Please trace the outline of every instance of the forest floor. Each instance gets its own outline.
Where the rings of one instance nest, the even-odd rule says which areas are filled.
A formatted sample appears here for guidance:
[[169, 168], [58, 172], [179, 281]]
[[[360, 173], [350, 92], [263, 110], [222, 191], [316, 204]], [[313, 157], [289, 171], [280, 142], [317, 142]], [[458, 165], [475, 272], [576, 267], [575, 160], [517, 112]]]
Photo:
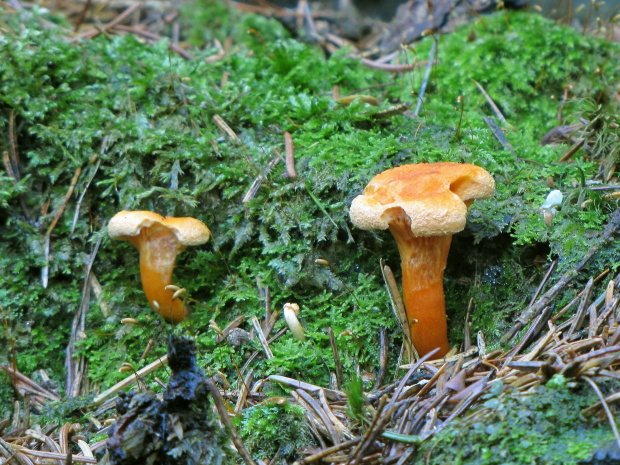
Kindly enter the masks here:
[[[129, 1], [32, 3], [0, 1], [0, 147], [3, 157], [0, 187], [0, 270], [0, 314], [3, 320], [0, 389], [0, 457], [7, 463], [180, 463], [201, 462], [377, 464], [620, 464], [616, 403], [620, 398], [620, 284], [619, 263], [620, 48], [615, 41], [617, 17], [597, 19], [600, 6], [550, 19], [523, 5], [452, 1], [408, 2], [400, 6], [393, 20], [378, 19], [353, 6], [299, 2], [287, 7], [268, 3]], [[351, 202], [375, 175], [397, 165], [447, 161], [479, 165], [494, 176], [495, 196], [471, 204], [465, 229], [453, 237], [444, 283], [451, 350], [443, 359], [415, 358], [403, 327], [396, 280], [400, 276], [398, 250], [388, 232], [356, 229], [348, 218]], [[156, 314], [143, 296], [137, 249], [108, 236], [107, 222], [120, 210], [147, 210], [170, 216], [199, 218], [212, 232], [209, 243], [185, 250], [176, 262], [174, 289], [190, 316], [174, 326]], [[297, 307], [302, 330], [290, 330], [283, 313]]]

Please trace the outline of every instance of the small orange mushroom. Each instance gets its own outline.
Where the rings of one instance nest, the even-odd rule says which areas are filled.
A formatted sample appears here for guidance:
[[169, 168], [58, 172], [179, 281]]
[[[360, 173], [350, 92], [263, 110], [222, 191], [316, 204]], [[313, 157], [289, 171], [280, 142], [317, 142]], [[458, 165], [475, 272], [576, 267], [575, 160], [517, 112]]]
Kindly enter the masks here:
[[183, 321], [188, 314], [182, 299], [173, 298], [174, 291], [166, 288], [172, 284], [172, 276], [177, 255], [187, 247], [205, 243], [210, 238], [210, 232], [206, 225], [197, 219], [185, 217], [181, 218], [167, 217], [148, 211], [120, 211], [109, 221], [108, 232], [111, 238], [129, 241], [140, 251], [140, 269], [143, 288], [150, 305], [153, 309], [167, 320], [176, 323]]
[[494, 193], [495, 182], [487, 171], [475, 165], [446, 162], [442, 163], [406, 165], [387, 170], [373, 178], [360, 196], [353, 200], [350, 210], [350, 216], [353, 224], [362, 229], [390, 229], [396, 241], [401, 259], [403, 295], [412, 343], [420, 357], [439, 347], [438, 357], [442, 357], [449, 351], [443, 282], [443, 276], [452, 236], [465, 228], [467, 209], [474, 199], [488, 198]]

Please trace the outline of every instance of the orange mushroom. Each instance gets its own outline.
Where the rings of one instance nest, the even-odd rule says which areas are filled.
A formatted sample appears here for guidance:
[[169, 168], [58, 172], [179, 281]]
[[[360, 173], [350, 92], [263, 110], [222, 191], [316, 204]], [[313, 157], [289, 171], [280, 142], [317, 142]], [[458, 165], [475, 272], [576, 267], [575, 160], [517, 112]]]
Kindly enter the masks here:
[[205, 243], [210, 238], [210, 232], [206, 225], [197, 219], [185, 217], [181, 218], [167, 217], [148, 211], [120, 211], [109, 221], [108, 232], [113, 239], [127, 240], [140, 251], [140, 267], [143, 289], [152, 308], [167, 320], [176, 323], [183, 321], [188, 314], [182, 299], [173, 298], [174, 291], [165, 288], [172, 284], [172, 276], [177, 255], [187, 247]]
[[453, 234], [465, 229], [467, 210], [474, 199], [488, 198], [493, 194], [495, 186], [494, 180], [486, 170], [474, 165], [446, 162], [429, 164], [412, 164], [390, 169], [374, 177], [361, 194], [353, 200], [350, 210], [350, 217], [354, 225], [362, 229], [390, 229], [396, 241], [401, 258], [402, 284], [405, 306], [410, 328], [411, 341], [421, 357], [433, 349], [439, 348], [438, 356], [442, 357], [449, 351], [443, 282], [443, 275]]

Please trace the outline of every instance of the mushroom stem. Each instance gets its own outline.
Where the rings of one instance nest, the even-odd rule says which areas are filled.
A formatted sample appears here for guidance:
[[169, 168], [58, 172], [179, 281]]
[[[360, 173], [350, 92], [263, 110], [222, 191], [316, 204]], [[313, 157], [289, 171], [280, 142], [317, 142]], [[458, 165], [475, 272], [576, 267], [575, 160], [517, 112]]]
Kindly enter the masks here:
[[291, 332], [295, 338], [302, 341], [306, 340], [304, 328], [301, 325], [297, 317], [300, 311], [299, 305], [295, 303], [285, 303], [283, 307], [283, 314]]
[[363, 229], [390, 229], [397, 242], [402, 262], [404, 300], [412, 343], [421, 357], [437, 347], [441, 357], [449, 351], [443, 287], [443, 275], [447, 260], [452, 234], [462, 231], [466, 225], [467, 209], [475, 199], [491, 197], [496, 183], [487, 171], [475, 165], [444, 162], [405, 165], [386, 170], [373, 178], [361, 194], [352, 201], [350, 215], [354, 224]]
[[188, 313], [184, 303], [179, 297], [183, 294], [184, 290], [172, 285], [172, 275], [177, 255], [185, 250], [186, 246], [200, 245], [206, 242], [210, 236], [210, 232], [206, 225], [197, 219], [189, 217], [164, 217], [156, 213], [148, 211], [127, 211], [123, 210], [115, 215], [108, 224], [108, 232], [111, 238], [128, 241], [140, 251], [140, 266], [143, 289], [152, 308], [170, 322], [177, 323], [183, 321]]
[[436, 348], [440, 348], [437, 357], [443, 357], [450, 349], [447, 334], [447, 324], [443, 284], [443, 277], [451, 242], [451, 235], [417, 237], [412, 233], [409, 219], [402, 209], [398, 209], [402, 214], [395, 214], [389, 222], [389, 228], [395, 238], [401, 258], [402, 280], [403, 295], [409, 326], [411, 340], [420, 357]]
[[129, 239], [140, 252], [140, 269], [143, 289], [151, 307], [166, 319], [176, 323], [183, 321], [188, 314], [182, 299], [173, 299], [174, 291], [164, 289], [172, 283], [172, 277], [177, 255], [186, 248], [179, 241], [167, 228], [155, 226], [149, 229], [145, 228], [141, 230], [140, 234]]

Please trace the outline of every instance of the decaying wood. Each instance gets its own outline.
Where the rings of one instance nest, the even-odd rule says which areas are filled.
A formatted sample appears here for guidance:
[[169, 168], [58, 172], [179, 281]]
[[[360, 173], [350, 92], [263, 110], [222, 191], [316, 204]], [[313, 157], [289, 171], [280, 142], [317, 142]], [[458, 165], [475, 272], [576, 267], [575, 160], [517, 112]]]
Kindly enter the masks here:
[[502, 129], [498, 125], [493, 117], [484, 117], [483, 120], [487, 125], [495, 137], [500, 143], [504, 149], [516, 154], [514, 147], [510, 143], [507, 139]]
[[43, 238], [44, 248], [44, 259], [46, 263], [42, 268], [41, 275], [42, 287], [46, 289], [48, 284], [49, 266], [47, 263], [49, 260], [50, 250], [51, 234], [61, 217], [70, 199], [77, 184], [82, 168], [78, 167], [75, 172], [65, 196], [45, 234]]
[[229, 417], [229, 415], [224, 402], [217, 387], [212, 380], [207, 380], [206, 384], [213, 399], [219, 415], [222, 422], [230, 434], [233, 442], [242, 459], [246, 465], [256, 465], [256, 462], [252, 458], [235, 429]]
[[136, 373], [129, 376], [112, 387], [95, 397], [91, 406], [96, 406], [100, 405], [107, 400], [115, 396], [120, 391], [139, 381], [139, 379], [149, 374], [155, 370], [167, 364], [168, 356], [164, 355], [145, 367], [137, 371]]
[[269, 163], [263, 174], [260, 172], [248, 190], [242, 201], [244, 204], [248, 202], [255, 197], [256, 193], [271, 171], [283, 158], [278, 154], [269, 162]]
[[231, 321], [218, 335], [216, 339], [216, 344], [222, 343], [226, 337], [230, 334], [231, 330], [238, 327], [247, 320], [247, 315], [240, 315]]
[[403, 299], [393, 274], [391, 268], [385, 264], [383, 260], [380, 260], [380, 265], [385, 284], [387, 289], [391, 304], [392, 309], [401, 329], [403, 337], [403, 351], [405, 352], [408, 363], [415, 359], [415, 350], [411, 342], [409, 328], [409, 323]]
[[73, 320], [70, 338], [67, 348], [65, 366], [67, 371], [66, 380], [66, 391], [69, 396], [74, 397], [88, 393], [80, 391], [83, 379], [86, 374], [87, 361], [85, 355], [75, 356], [75, 344], [81, 340], [86, 328], [86, 317], [90, 307], [91, 285], [91, 271], [100, 246], [103, 238], [99, 237], [91, 252], [89, 260], [86, 266], [81, 301]]
[[343, 371], [335, 336], [332, 328], [330, 326], [327, 330], [329, 338], [335, 365], [336, 379], [337, 383], [336, 388], [340, 389], [344, 385], [344, 380]]
[[294, 158], [294, 148], [292, 136], [289, 132], [284, 132], [285, 150], [285, 157], [286, 173], [289, 178], [296, 178], [296, 174]]
[[137, 11], [140, 9], [141, 5], [140, 3], [134, 3], [129, 6], [124, 12], [119, 15], [114, 19], [105, 25], [99, 28], [94, 28], [84, 33], [78, 35], [68, 40], [72, 42], [83, 40], [91, 39], [111, 29], [120, 24], [129, 18]]
[[435, 56], [437, 48], [437, 38], [433, 36], [434, 40], [429, 56], [428, 64], [426, 68], [424, 77], [420, 86], [420, 90], [418, 96], [416, 107], [414, 113], [414, 117], [419, 117], [424, 98], [427, 86], [430, 79], [432, 69], [435, 62]]
[[341, 401], [347, 398], [343, 392], [330, 389], [325, 389], [319, 386], [279, 375], [272, 375], [267, 378], [272, 381], [294, 389], [300, 389], [312, 393], [318, 393], [319, 390], [323, 389], [328, 399], [332, 401]]
[[266, 358], [270, 359], [275, 358], [270, 348], [267, 340], [264, 334], [259, 321], [257, 317], [253, 316], [251, 319], [252, 324], [256, 333], [258, 340], [261, 345], [266, 356]]
[[[361, 61], [362, 63], [370, 68], [377, 69], [389, 72], [395, 73], [399, 73], [406, 72], [412, 70], [416, 68], [427, 66], [429, 62], [427, 61], [422, 61], [409, 64], [388, 64], [373, 60], [363, 58]], [[436, 64], [436, 62], [432, 64]]]
[[516, 129], [506, 120], [506, 119], [497, 106], [493, 100], [485, 90], [480, 83], [473, 79], [472, 80], [475, 84], [483, 95], [497, 118], [508, 128], [512, 130]]

